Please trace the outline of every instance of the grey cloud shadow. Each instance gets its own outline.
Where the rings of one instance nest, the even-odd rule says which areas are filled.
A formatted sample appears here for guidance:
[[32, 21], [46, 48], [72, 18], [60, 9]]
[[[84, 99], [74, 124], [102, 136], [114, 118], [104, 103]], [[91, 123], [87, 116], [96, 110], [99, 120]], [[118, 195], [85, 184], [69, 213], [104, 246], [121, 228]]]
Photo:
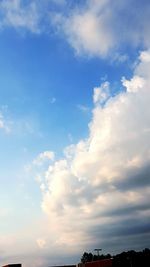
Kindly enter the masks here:
[[139, 169], [140, 168], [134, 168], [128, 172], [125, 179], [118, 181], [113, 184], [118, 190], [123, 191], [124, 191], [135, 188], [141, 188], [150, 185], [150, 165], [148, 164], [146, 165]]

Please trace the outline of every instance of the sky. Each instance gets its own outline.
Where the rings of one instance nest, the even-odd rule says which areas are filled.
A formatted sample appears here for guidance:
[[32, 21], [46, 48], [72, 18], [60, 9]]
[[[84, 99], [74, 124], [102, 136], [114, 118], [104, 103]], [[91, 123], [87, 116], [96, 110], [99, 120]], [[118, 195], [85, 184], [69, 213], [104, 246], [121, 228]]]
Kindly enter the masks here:
[[95, 248], [102, 248], [102, 252], [115, 254], [125, 250], [141, 250], [150, 246], [150, 113], [149, 105], [150, 101], [150, 29], [149, 25], [150, 9], [149, 0], [44, 0], [0, 0], [0, 265], [11, 263], [22, 263], [24, 267], [41, 267], [53, 265], [75, 264], [79, 262], [84, 251], [93, 252]]

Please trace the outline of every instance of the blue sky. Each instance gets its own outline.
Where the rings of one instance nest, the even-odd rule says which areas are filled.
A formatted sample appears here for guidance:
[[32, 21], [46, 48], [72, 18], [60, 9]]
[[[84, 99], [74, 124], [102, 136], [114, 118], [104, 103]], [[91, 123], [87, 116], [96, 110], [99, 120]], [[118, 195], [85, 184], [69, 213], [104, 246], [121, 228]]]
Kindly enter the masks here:
[[149, 74], [150, 64], [150, 37], [149, 22], [150, 8], [149, 1], [124, 1], [94, 0], [78, 1], [56, 0], [32, 1], [18, 0], [1, 0], [0, 6], [0, 166], [0, 239], [1, 263], [16, 262], [22, 262], [24, 266], [47, 266], [55, 264], [77, 263], [84, 250], [93, 251], [95, 247], [101, 246], [104, 252], [116, 253], [122, 250], [133, 249], [142, 249], [149, 246], [149, 214], [150, 181], [149, 177], [150, 155], [149, 145], [150, 121], [149, 105], [150, 95], [150, 78]]

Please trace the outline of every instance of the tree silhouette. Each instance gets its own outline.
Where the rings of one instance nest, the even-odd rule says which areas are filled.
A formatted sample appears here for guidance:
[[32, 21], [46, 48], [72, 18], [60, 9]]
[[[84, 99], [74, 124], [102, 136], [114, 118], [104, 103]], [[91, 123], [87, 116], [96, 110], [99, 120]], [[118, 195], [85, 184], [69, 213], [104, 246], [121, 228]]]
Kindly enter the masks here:
[[84, 252], [81, 258], [81, 262], [83, 263], [90, 262], [93, 260], [93, 254], [91, 253]]
[[110, 254], [104, 255], [103, 254], [98, 256], [91, 253], [85, 252], [83, 254], [81, 258], [81, 262], [85, 264], [85, 263], [104, 259], [108, 259], [113, 258], [112, 262], [112, 266], [115, 267], [149, 267], [150, 265], [150, 249], [148, 248], [146, 248], [142, 251], [137, 252], [133, 250], [132, 250], [115, 255], [112, 257]]
[[84, 263], [94, 261], [105, 259], [110, 259], [112, 256], [110, 254], [104, 255], [103, 254], [99, 255], [100, 256], [90, 253], [84, 252], [81, 258], [81, 262]]

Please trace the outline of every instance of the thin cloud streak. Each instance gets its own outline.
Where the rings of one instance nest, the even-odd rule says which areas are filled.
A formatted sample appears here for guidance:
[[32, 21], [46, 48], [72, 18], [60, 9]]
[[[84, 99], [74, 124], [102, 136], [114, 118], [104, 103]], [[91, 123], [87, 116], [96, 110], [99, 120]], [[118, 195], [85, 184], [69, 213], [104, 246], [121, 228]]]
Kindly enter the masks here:
[[21, 0], [4, 0], [6, 1], [1, 1], [0, 6], [1, 27], [1, 28], [6, 27], [13, 27], [16, 29], [26, 29], [32, 32], [33, 33], [40, 33], [41, 30], [39, 25], [40, 19], [40, 14], [38, 11], [38, 7], [35, 1], [31, 1], [28, 5], [24, 5], [23, 1]]

